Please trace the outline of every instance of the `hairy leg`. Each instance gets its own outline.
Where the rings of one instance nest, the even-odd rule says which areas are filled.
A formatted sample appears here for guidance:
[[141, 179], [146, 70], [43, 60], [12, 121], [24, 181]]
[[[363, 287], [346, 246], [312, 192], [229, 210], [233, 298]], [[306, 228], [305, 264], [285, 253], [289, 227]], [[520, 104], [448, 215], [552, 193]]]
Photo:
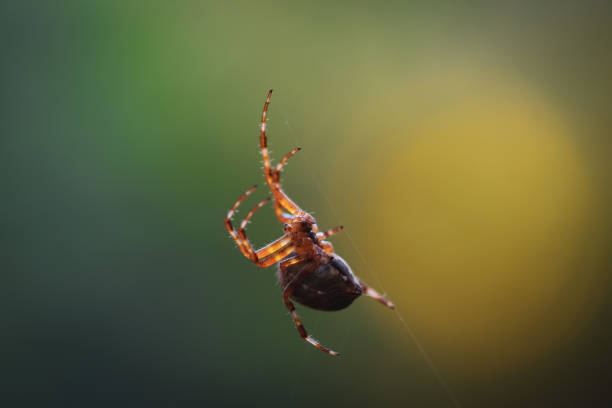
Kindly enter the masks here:
[[362, 282], [360, 281], [361, 287], [362, 285], [363, 294], [372, 298], [384, 305], [392, 309], [396, 309], [393, 303], [385, 298], [385, 296], [381, 295], [375, 290], [369, 287]]
[[254, 185], [245, 192], [239, 198], [229, 211], [225, 219], [225, 225], [230, 235], [234, 240], [245, 257], [249, 259], [258, 266], [264, 268], [272, 265], [290, 255], [294, 250], [291, 244], [291, 239], [286, 235], [280, 238], [268, 245], [256, 252], [246, 236], [245, 229], [246, 225], [254, 213], [266, 203], [268, 199], [264, 200], [255, 206], [247, 215], [240, 225], [238, 232], [235, 231], [231, 221], [235, 212], [238, 207], [258, 186]]
[[267, 144], [266, 125], [267, 112], [272, 94], [272, 89], [268, 93], [262, 114], [262, 117], [260, 127], [260, 145], [264, 166], [264, 174], [269, 187], [274, 196], [276, 201], [287, 211], [291, 214], [295, 214], [301, 211], [300, 207], [291, 200], [275, 182], [270, 160], [268, 148]]
[[[294, 287], [300, 283], [303, 274], [312, 272], [319, 264], [313, 262], [313, 266], [307, 271], [303, 271], [286, 287], [283, 291], [283, 301], [290, 312], [300, 336], [306, 341], [315, 347], [333, 356], [338, 356], [338, 353], [320, 344], [318, 341], [308, 334], [301, 321], [293, 303], [291, 302], [289, 298]], [[281, 273], [286, 273], [286, 269], [291, 265], [302, 261], [303, 259], [297, 256], [288, 259], [280, 263], [280, 267]]]
[[343, 226], [337, 226], [339, 227], [322, 232], [317, 233], [317, 238], [320, 240], [324, 240], [330, 236], [335, 234], [343, 230]]
[[251, 259], [251, 255], [246, 245], [235, 230], [232, 224], [231, 220], [234, 214], [238, 207], [257, 187], [257, 185], [254, 185], [241, 195], [229, 211], [225, 219], [225, 225], [230, 235], [238, 245], [238, 246], [241, 251], [247, 258]]
[[[273, 173], [273, 179], [275, 184], [280, 188], [280, 176], [282, 169], [286, 163], [288, 159], [302, 149], [298, 147], [287, 154], [281, 160], [277, 165]], [[274, 203], [275, 212], [277, 217], [282, 224], [287, 223], [291, 219], [291, 215], [284, 212], [282, 206], [279, 201], [275, 200]]]

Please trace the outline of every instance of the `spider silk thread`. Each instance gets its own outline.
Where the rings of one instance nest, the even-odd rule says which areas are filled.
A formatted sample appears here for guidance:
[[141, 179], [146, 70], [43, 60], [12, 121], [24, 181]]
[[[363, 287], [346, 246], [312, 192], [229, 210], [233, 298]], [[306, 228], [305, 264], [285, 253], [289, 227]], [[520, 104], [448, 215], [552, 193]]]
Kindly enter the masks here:
[[[405, 330], [421, 354], [437, 380], [446, 393], [448, 397], [456, 408], [461, 408], [462, 406], [455, 394], [445, 380], [434, 361], [424, 348], [414, 332], [408, 325], [397, 307], [393, 310], [403, 326]], [[362, 261], [366, 268], [368, 275], [372, 276], [383, 293], [383, 297], [386, 292], [382, 283], [379, 277], [379, 272], [371, 267], [369, 263], [353, 238], [350, 232], [345, 229], [342, 231], [347, 237], [351, 245]], [[332, 215], [335, 219], [339, 219], [335, 210], [328, 196], [322, 188], [321, 177], [315, 165], [312, 168], [315, 185], [319, 193], [325, 200], [330, 210]], [[285, 124], [289, 130], [296, 142], [297, 146], [301, 146], [297, 133], [287, 120]]]

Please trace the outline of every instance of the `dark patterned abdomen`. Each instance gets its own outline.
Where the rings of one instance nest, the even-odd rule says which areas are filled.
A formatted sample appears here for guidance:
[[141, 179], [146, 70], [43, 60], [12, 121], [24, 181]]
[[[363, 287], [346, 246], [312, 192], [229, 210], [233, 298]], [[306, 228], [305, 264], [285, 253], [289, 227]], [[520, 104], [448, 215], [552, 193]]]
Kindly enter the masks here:
[[281, 273], [280, 266], [277, 273], [282, 289], [295, 279], [301, 280], [293, 289], [290, 298], [303, 305], [314, 309], [330, 311], [339, 310], [347, 307], [358, 297], [362, 294], [361, 285], [344, 260], [336, 255], [333, 255], [329, 263], [320, 265], [309, 274], [305, 273], [298, 277], [300, 272], [308, 270], [312, 265], [313, 261], [305, 261], [289, 266], [285, 274]]

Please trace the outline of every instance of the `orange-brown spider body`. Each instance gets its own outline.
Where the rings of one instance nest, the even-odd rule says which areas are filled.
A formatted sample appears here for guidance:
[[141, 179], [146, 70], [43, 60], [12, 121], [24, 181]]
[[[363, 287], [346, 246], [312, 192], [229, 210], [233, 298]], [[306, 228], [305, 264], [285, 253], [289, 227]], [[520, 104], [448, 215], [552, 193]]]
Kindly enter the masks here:
[[264, 173], [269, 189], [273, 195], [275, 212], [280, 222], [284, 224], [284, 235], [273, 242], [256, 251], [246, 236], [245, 228], [253, 214], [271, 199], [266, 199], [257, 204], [246, 216], [236, 232], [231, 221], [237, 207], [256, 189], [256, 185], [244, 192], [228, 213], [224, 221], [227, 229], [243, 254], [258, 266], [264, 268], [278, 263], [278, 277], [283, 293], [284, 303], [291, 313], [298, 330], [302, 338], [321, 350], [333, 355], [339, 354], [323, 346], [306, 332], [291, 300], [313, 309], [331, 311], [346, 308], [358, 297], [363, 294], [371, 297], [388, 307], [394, 308], [393, 304], [358, 279], [344, 260], [334, 253], [332, 244], [324, 239], [342, 230], [342, 226], [323, 232], [319, 231], [314, 217], [303, 210], [289, 198], [280, 186], [280, 174], [284, 165], [300, 148], [291, 151], [272, 169], [267, 146], [266, 125], [266, 118], [272, 92], [270, 89], [265, 103], [260, 128], [260, 144], [264, 165]]

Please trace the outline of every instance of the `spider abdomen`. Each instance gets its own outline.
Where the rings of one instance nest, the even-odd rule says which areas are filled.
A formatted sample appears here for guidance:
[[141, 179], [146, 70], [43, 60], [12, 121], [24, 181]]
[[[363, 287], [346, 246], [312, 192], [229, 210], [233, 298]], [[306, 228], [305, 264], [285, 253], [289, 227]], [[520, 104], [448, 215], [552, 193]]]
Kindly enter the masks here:
[[312, 272], [306, 273], [312, 266], [314, 261], [308, 260], [291, 265], [282, 273], [279, 267], [278, 276], [282, 289], [296, 280], [300, 282], [292, 289], [290, 297], [302, 305], [315, 309], [329, 311], [340, 310], [347, 307], [358, 297], [362, 294], [362, 286], [345, 261], [337, 255], [333, 255], [328, 263], [320, 263]]

